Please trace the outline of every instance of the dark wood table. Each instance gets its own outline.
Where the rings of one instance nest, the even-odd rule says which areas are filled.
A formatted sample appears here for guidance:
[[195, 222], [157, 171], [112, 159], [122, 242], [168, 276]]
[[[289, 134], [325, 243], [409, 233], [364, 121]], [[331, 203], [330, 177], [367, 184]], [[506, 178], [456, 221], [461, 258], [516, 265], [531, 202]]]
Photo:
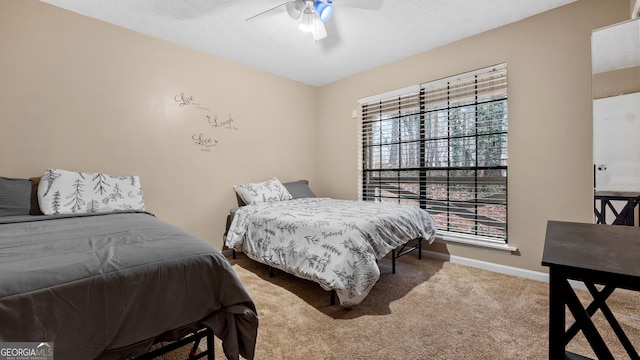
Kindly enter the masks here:
[[[596, 222], [599, 224], [607, 224], [607, 214], [610, 210], [614, 218], [612, 224], [617, 225], [623, 225], [634, 226], [637, 224], [635, 210], [638, 205], [640, 205], [640, 192], [618, 191], [596, 191], [594, 194], [594, 211], [596, 218]], [[626, 202], [623, 208], [619, 213], [611, 201]]]
[[[549, 359], [583, 358], [569, 352], [565, 353], [565, 347], [581, 330], [599, 360], [615, 359], [591, 320], [591, 316], [599, 309], [605, 317], [631, 359], [640, 359], [636, 350], [613, 315], [606, 303], [607, 298], [618, 288], [640, 291], [640, 228], [636, 227], [548, 221], [542, 260], [542, 265], [549, 267], [550, 275], [549, 330]], [[585, 309], [570, 284], [569, 279], [583, 281], [593, 298], [593, 300]], [[565, 305], [571, 312], [576, 321], [567, 329], [565, 323]], [[599, 291], [596, 284], [603, 285]]]

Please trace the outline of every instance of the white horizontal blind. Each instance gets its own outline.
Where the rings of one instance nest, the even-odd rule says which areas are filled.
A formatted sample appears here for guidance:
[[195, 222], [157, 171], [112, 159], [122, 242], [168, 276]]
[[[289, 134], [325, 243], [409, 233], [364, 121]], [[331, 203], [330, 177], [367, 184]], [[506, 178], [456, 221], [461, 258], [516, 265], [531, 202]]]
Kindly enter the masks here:
[[506, 242], [507, 232], [507, 108], [507, 69], [504, 64], [428, 83], [422, 84], [419, 91], [414, 90], [388, 98], [362, 103], [362, 198], [366, 200], [414, 204], [428, 210], [437, 222], [439, 230], [495, 241]]

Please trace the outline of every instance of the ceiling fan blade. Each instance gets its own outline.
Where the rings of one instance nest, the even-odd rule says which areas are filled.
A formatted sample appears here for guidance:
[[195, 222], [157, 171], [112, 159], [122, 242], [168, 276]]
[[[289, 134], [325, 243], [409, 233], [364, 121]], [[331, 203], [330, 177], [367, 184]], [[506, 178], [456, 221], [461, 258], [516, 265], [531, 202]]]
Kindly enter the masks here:
[[324, 24], [316, 14], [316, 18], [314, 22], [314, 31], [312, 31], [313, 37], [316, 42], [327, 37], [327, 34], [326, 29]]
[[257, 17], [273, 11], [277, 9], [281, 11], [281, 10], [283, 10], [278, 8], [285, 6], [288, 10], [288, 5], [291, 3], [296, 3], [297, 1], [298, 0], [294, 0], [292, 1], [288, 1], [280, 4], [268, 9], [254, 15], [246, 19], [246, 21], [248, 21], [253, 19]]
[[381, 8], [384, 0], [334, 0], [332, 5], [336, 6], [356, 8], [372, 10], [377, 10]]

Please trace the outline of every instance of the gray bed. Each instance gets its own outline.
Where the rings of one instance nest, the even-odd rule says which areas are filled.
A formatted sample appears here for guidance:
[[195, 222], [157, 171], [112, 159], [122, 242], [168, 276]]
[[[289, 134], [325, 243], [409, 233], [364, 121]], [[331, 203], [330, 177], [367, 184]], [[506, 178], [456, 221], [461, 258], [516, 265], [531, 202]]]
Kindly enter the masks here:
[[209, 329], [221, 340], [228, 359], [253, 358], [257, 333], [258, 319], [254, 304], [224, 256], [210, 244], [143, 211], [121, 211], [108, 213], [73, 215], [13, 215], [0, 217], [0, 342], [52, 342], [56, 359], [123, 359], [143, 355], [157, 341], [173, 341], [204, 328]]

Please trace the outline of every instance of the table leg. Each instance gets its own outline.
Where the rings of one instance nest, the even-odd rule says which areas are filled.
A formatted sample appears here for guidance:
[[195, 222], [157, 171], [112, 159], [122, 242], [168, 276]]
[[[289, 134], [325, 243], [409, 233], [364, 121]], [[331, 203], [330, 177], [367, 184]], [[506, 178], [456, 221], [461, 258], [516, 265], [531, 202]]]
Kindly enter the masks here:
[[586, 283], [587, 288], [592, 295], [594, 299], [587, 309], [588, 316], [592, 316], [598, 308], [605, 317], [609, 324], [628, 354], [630, 359], [640, 359], [640, 357], [633, 344], [629, 339], [623, 329], [606, 303], [607, 298], [612, 294], [615, 288], [614, 286], [606, 285], [600, 292], [594, 284]]
[[567, 281], [561, 271], [555, 267], [550, 266], [550, 285], [549, 308], [549, 360], [565, 360], [565, 293], [566, 289], [563, 283]]
[[568, 283], [566, 282], [567, 290], [565, 290], [565, 301], [568, 307], [579, 326], [586, 339], [599, 360], [614, 360], [613, 356], [591, 320], [589, 315], [582, 305], [578, 297]]

